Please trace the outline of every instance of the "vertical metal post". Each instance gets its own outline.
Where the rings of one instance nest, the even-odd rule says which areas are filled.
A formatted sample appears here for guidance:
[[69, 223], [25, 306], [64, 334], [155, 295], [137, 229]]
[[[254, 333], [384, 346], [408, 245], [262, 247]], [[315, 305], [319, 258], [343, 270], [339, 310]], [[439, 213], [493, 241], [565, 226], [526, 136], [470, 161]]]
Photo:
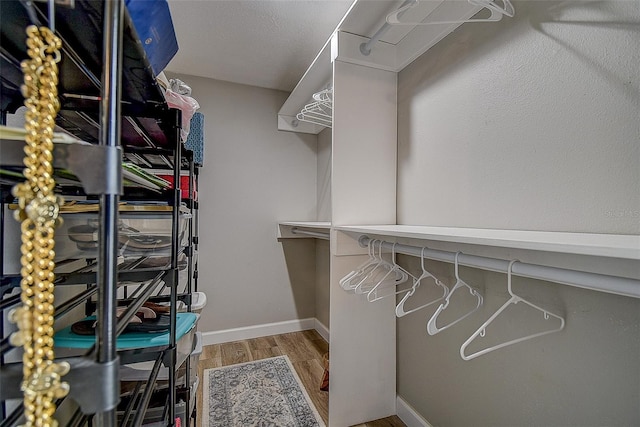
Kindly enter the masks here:
[[[119, 194], [105, 194], [100, 196], [101, 207], [100, 211], [98, 279], [98, 315], [96, 353], [98, 363], [111, 363], [117, 359], [116, 344], [116, 312], [118, 213]], [[102, 97], [100, 115], [101, 130], [100, 135], [100, 144], [110, 147], [118, 147], [120, 143], [121, 124], [120, 115], [123, 25], [124, 4], [122, 0], [104, 0]], [[114, 408], [108, 411], [96, 414], [95, 420], [98, 427], [116, 426], [116, 410]], [[121, 159], [117, 159], [106, 169], [115, 175], [105, 177], [109, 179], [120, 175]]]
[[[4, 224], [5, 218], [5, 209], [4, 200], [0, 200], [0, 279], [4, 274], [4, 263], [5, 258], [4, 253], [5, 235], [5, 228]], [[0, 420], [4, 420], [6, 417], [6, 402], [2, 401], [0, 405]], [[0, 311], [0, 334], [4, 337], [4, 313]], [[4, 365], [5, 360], [4, 357], [4, 353], [0, 351], [0, 366]], [[2, 111], [4, 117], [6, 120], [6, 113]], [[0, 300], [4, 296], [1, 292], [0, 294]]]
[[[195, 255], [194, 230], [194, 214], [195, 210], [194, 187], [194, 166], [193, 155], [190, 156], [189, 163], [189, 184], [190, 210], [191, 218], [189, 222], [189, 227], [188, 231], [190, 251], [190, 261], [188, 264], [188, 277], [186, 291], [189, 295], [192, 295], [193, 287], [192, 283], [193, 277], [194, 267], [193, 263]], [[188, 311], [192, 311], [192, 299], [189, 297]]]
[[173, 218], [172, 227], [172, 238], [173, 244], [171, 248], [171, 265], [173, 277], [173, 283], [170, 294], [170, 314], [171, 318], [170, 337], [170, 347], [169, 352], [170, 356], [169, 373], [169, 426], [175, 425], [176, 382], [175, 372], [176, 354], [176, 338], [177, 304], [178, 268], [178, 252], [180, 244], [179, 240], [180, 234], [180, 214], [181, 192], [180, 176], [181, 162], [181, 154], [182, 144], [180, 139], [181, 121], [181, 110], [171, 110], [171, 118], [175, 127], [174, 137], [175, 141], [174, 168]]
[[[194, 242], [194, 249], [196, 253], [198, 252], [199, 242], [199, 202], [194, 201], [194, 234], [193, 238]], [[197, 292], [198, 290], [198, 266], [197, 261], [194, 266], [195, 270], [193, 274], [194, 283], [193, 284], [193, 290]], [[196, 191], [199, 187], [199, 167], [194, 165], [194, 180]]]
[[[195, 253], [193, 236], [194, 206], [195, 202], [194, 197], [194, 165], [193, 152], [189, 157], [189, 185], [188, 185], [190, 204], [190, 211], [191, 217], [189, 221], [188, 235], [189, 237], [189, 251], [188, 274], [186, 288], [186, 292], [189, 296], [188, 301], [187, 311], [191, 312], [192, 308], [192, 281], [194, 257]], [[185, 401], [185, 423], [186, 427], [190, 427], [191, 423], [191, 413], [189, 412], [191, 404], [191, 399], [195, 397], [190, 395], [190, 385], [191, 369], [195, 368], [191, 366], [190, 357], [187, 357], [185, 364], [185, 388], [188, 390]]]

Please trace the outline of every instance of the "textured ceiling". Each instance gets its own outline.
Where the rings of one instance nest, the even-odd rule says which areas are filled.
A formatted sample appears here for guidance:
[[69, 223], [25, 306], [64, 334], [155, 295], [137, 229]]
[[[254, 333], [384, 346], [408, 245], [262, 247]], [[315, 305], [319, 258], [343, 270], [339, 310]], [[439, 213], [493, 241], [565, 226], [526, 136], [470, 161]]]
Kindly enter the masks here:
[[167, 67], [168, 71], [275, 89], [291, 91], [304, 73], [348, 9], [354, 0], [168, 0], [179, 45], [179, 51]]

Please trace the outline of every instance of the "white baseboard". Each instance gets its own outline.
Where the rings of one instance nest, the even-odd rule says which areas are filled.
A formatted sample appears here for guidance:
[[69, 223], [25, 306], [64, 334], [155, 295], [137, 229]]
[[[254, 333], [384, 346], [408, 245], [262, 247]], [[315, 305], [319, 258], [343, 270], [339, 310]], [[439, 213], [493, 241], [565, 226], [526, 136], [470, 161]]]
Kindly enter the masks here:
[[[202, 333], [203, 345], [210, 345], [242, 340], [300, 331], [311, 329], [316, 329], [316, 324], [319, 323], [315, 318], [302, 319], [250, 326], [219, 331], [205, 332]], [[322, 335], [322, 331], [317, 331]]]
[[401, 397], [398, 395], [396, 399], [396, 409], [398, 418], [400, 418], [407, 427], [433, 427], [430, 423], [425, 420], [418, 412]]
[[325, 340], [328, 344], [330, 341], [330, 333], [329, 328], [322, 323], [316, 318], [314, 320], [314, 328]]

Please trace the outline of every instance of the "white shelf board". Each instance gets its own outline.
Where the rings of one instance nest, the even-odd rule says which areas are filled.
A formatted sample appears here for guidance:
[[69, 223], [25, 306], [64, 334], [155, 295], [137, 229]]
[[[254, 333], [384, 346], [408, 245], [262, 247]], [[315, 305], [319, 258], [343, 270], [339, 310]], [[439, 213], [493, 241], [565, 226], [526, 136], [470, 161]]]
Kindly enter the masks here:
[[334, 229], [341, 231], [373, 235], [479, 245], [563, 253], [627, 259], [640, 260], [640, 235], [622, 235], [579, 233], [532, 231], [483, 229], [398, 225], [368, 225], [366, 226], [339, 226]]

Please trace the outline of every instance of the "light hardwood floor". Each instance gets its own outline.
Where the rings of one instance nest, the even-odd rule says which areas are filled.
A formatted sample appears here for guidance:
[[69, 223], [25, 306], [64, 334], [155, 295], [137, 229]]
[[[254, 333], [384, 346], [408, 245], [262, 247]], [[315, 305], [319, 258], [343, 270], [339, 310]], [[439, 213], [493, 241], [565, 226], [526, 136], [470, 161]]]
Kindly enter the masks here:
[[[324, 369], [322, 359], [324, 354], [328, 352], [328, 343], [314, 330], [297, 332], [213, 345], [204, 347], [198, 366], [198, 376], [202, 379], [203, 375], [204, 370], [283, 355], [287, 355], [295, 369], [312, 401], [324, 421], [328, 423], [328, 392], [320, 391], [319, 387]], [[355, 427], [401, 427], [405, 426], [396, 416], [361, 424]], [[198, 425], [201, 425], [202, 415], [202, 381], [201, 379], [197, 395], [197, 413]]]

